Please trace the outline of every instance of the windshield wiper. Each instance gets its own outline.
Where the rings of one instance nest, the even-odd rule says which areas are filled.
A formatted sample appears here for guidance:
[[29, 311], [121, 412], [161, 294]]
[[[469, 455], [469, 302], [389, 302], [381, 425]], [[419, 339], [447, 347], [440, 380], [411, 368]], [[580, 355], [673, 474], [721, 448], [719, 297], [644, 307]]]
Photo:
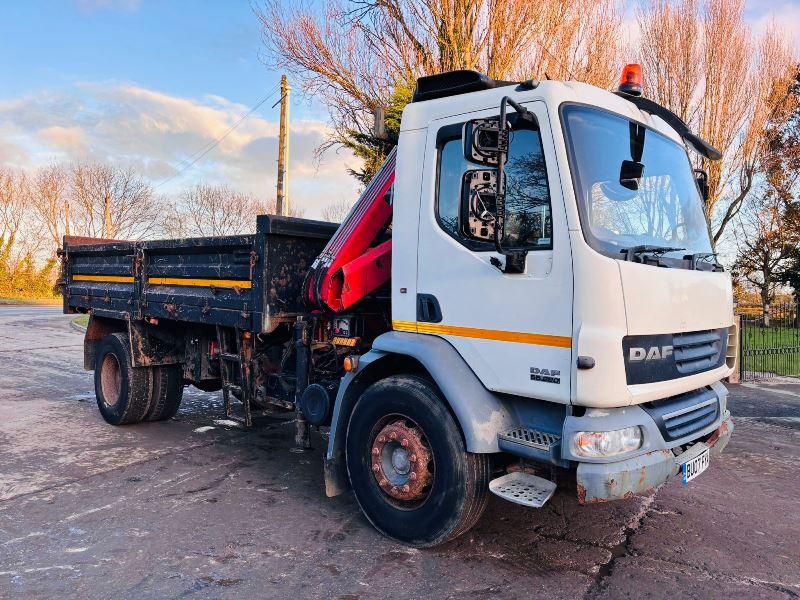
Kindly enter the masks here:
[[717, 261], [717, 254], [712, 252], [698, 252], [686, 257], [690, 259], [691, 269], [696, 271], [701, 263], [703, 263], [711, 265], [713, 271], [724, 271], [724, 267]]
[[658, 259], [657, 262], [659, 266], [667, 266], [660, 262], [661, 255], [668, 252], [686, 250], [682, 247], [675, 247], [652, 245], [639, 245], [624, 249], [619, 252], [626, 254], [625, 255], [626, 261], [636, 262], [636, 261], [641, 259], [644, 254], [652, 254]]

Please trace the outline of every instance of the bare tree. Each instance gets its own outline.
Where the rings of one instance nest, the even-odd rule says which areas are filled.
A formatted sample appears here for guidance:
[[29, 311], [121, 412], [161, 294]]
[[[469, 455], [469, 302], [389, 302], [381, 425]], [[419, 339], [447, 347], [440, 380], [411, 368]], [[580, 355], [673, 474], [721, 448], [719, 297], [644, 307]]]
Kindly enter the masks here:
[[[622, 13], [616, 0], [545, 0], [538, 2], [527, 0], [357, 0], [329, 2], [322, 17], [305, 8], [290, 9], [281, 0], [266, 0], [254, 10], [261, 23], [266, 64], [290, 70], [307, 92], [322, 100], [330, 111], [334, 133], [330, 143], [348, 145], [368, 143], [374, 108], [395, 106], [399, 96], [407, 102], [417, 77], [458, 69], [478, 69], [498, 79], [574, 78], [605, 87], [610, 84], [620, 65]], [[377, 144], [383, 155], [375, 157], [369, 152], [355, 152], [360, 158], [370, 158], [374, 170], [390, 148]]]
[[338, 200], [327, 205], [322, 211], [322, 219], [329, 222], [337, 223], [341, 223], [349, 213], [353, 205], [353, 202], [344, 198]]
[[772, 193], [768, 193], [766, 199], [758, 203], [740, 219], [734, 235], [737, 247], [737, 257], [733, 269], [735, 276], [757, 290], [761, 300], [765, 325], [769, 325], [769, 317], [770, 307], [776, 292], [783, 284], [789, 260], [795, 256], [800, 237], [800, 230], [790, 222], [796, 209], [787, 205]]
[[41, 267], [37, 266], [36, 256], [42, 246], [43, 238], [36, 230], [36, 223], [32, 220], [33, 212], [31, 208], [27, 175], [22, 171], [0, 167], [0, 296], [23, 297], [39, 297], [51, 295], [55, 260], [53, 256]]
[[[260, 201], [250, 195], [238, 192], [225, 185], [213, 185], [199, 184], [182, 192], [177, 202], [167, 211], [162, 224], [164, 232], [168, 235], [177, 237], [233, 235], [247, 233], [255, 231], [257, 214], [276, 214], [275, 200]], [[302, 211], [292, 206], [290, 212], [291, 216], [300, 216]]]
[[[275, 197], [265, 200], [256, 200], [256, 207], [257, 215], [277, 215], [277, 205]], [[302, 207], [293, 204], [289, 207], [288, 216], [291, 217], [299, 218], [304, 217], [305, 211]]]
[[27, 176], [23, 171], [0, 167], [0, 250], [8, 263], [15, 263], [27, 257], [32, 257], [41, 247], [42, 239], [32, 231], [33, 227]]
[[26, 178], [24, 173], [0, 166], [0, 239], [7, 240], [16, 238], [22, 230], [23, 224], [28, 211], [26, 199]]
[[196, 236], [234, 235], [253, 231], [255, 227], [255, 217], [258, 212], [255, 199], [248, 195], [239, 193], [223, 185], [214, 186], [200, 184], [188, 189], [181, 193], [179, 201], [168, 211], [163, 227], [167, 235], [179, 237]]
[[796, 57], [789, 40], [773, 25], [756, 42], [743, 17], [744, 0], [652, 0], [640, 9], [638, 17], [641, 32], [640, 59], [646, 74], [646, 95], [675, 112], [705, 139], [723, 153], [723, 160], [705, 164], [709, 177], [709, 199], [706, 205], [706, 215], [714, 242], [718, 242], [732, 219], [739, 213], [745, 199], [752, 189], [764, 148], [764, 127], [767, 120], [785, 103]]
[[157, 230], [160, 221], [161, 205], [154, 195], [151, 187], [145, 180], [130, 169], [123, 169], [108, 165], [93, 163], [74, 164], [71, 170], [70, 197], [72, 210], [70, 216], [76, 231], [83, 235], [105, 238], [138, 239], [149, 236]]
[[69, 186], [69, 174], [63, 166], [57, 165], [52, 165], [37, 170], [31, 179], [29, 192], [32, 205], [37, 214], [38, 221], [46, 230], [51, 240], [53, 249], [57, 248], [62, 242], [63, 235], [70, 235]]

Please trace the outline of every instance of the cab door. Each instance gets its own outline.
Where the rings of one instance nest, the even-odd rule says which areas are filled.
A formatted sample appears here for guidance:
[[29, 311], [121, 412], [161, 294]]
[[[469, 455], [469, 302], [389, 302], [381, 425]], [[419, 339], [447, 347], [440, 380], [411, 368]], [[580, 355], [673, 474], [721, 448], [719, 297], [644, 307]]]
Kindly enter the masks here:
[[487, 388], [495, 391], [566, 403], [570, 400], [570, 371], [572, 363], [572, 332], [573, 282], [567, 222], [548, 115], [543, 101], [524, 104], [536, 116], [537, 125], [520, 125], [512, 130], [506, 176], [506, 229], [508, 246], [523, 245], [529, 250], [523, 274], [505, 274], [492, 263], [503, 260], [491, 241], [470, 236], [487, 223], [486, 206], [476, 211], [467, 199], [462, 203], [462, 184], [468, 171], [485, 168], [465, 160], [461, 134], [466, 119], [497, 117], [500, 110], [484, 111], [433, 121], [428, 129], [420, 208], [417, 277], [417, 332], [445, 337], [459, 352]]

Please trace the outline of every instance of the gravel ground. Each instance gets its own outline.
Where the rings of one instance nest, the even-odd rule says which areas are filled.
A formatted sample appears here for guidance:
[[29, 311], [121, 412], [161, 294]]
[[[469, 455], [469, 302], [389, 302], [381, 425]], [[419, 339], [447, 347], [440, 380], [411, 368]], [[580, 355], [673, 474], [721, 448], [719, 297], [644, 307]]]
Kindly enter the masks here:
[[789, 380], [732, 387], [730, 405], [737, 426], [727, 451], [685, 489], [675, 480], [643, 498], [580, 508], [573, 494], [562, 490], [540, 511], [525, 509], [494, 498], [480, 523], [466, 536], [433, 550], [413, 550], [385, 539], [372, 530], [349, 495], [328, 500], [324, 493], [321, 463], [323, 441], [315, 437], [313, 453], [291, 454], [292, 425], [266, 420], [247, 432], [221, 419], [221, 396], [188, 390], [176, 420], [114, 429], [103, 422], [95, 406], [91, 374], [82, 370], [82, 337], [56, 308], [0, 306], [0, 598], [23, 597], [98, 598], [149, 597], [442, 598], [595, 598], [783, 598], [800, 596], [800, 386]]

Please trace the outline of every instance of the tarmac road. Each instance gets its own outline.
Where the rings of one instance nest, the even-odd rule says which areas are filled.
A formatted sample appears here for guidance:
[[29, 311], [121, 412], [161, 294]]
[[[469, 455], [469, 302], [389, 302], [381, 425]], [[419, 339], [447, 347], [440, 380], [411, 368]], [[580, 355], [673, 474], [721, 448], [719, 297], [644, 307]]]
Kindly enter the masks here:
[[800, 594], [800, 385], [785, 382], [759, 387], [733, 386], [730, 407], [736, 418], [736, 430], [727, 451], [685, 489], [675, 480], [649, 496], [581, 508], [572, 493], [561, 491], [539, 512], [494, 499], [477, 527], [460, 539], [433, 550], [413, 550], [385, 539], [372, 530], [349, 495], [327, 499], [323, 487], [320, 437], [310, 454], [291, 454], [292, 424], [269, 423], [248, 432], [221, 422], [220, 395], [188, 390], [175, 421], [116, 428], [103, 423], [95, 405], [91, 373], [82, 370], [82, 339], [56, 307], [0, 307], [0, 598], [24, 597], [99, 598], [112, 597], [449, 598], [692, 598], [797, 598]]

